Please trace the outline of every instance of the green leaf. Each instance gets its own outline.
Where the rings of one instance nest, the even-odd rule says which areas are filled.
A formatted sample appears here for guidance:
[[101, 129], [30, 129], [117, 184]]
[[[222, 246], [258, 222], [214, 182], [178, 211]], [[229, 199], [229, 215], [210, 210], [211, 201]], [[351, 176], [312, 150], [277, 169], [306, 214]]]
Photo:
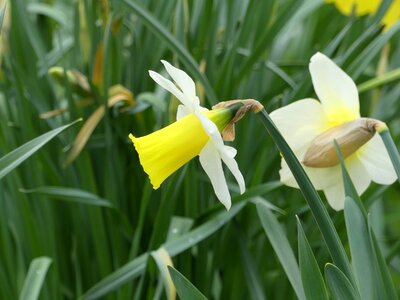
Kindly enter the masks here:
[[339, 268], [332, 264], [328, 263], [325, 267], [325, 277], [333, 299], [340, 300], [344, 299], [349, 300], [359, 300], [361, 299], [357, 291], [353, 287], [349, 280], [345, 275]]
[[298, 240], [299, 264], [300, 268], [301, 278], [303, 286], [304, 291], [307, 299], [329, 299], [323, 278], [314, 255], [306, 237], [300, 221], [297, 216]]
[[383, 256], [376, 238], [371, 226], [371, 222], [370, 217], [372, 215], [368, 215], [368, 227], [370, 238], [371, 242], [372, 240], [372, 245], [373, 251], [377, 260], [377, 265], [380, 271], [382, 278], [384, 287], [383, 288], [386, 294], [386, 299], [394, 299], [392, 300], [398, 299], [396, 291], [396, 287], [394, 285], [387, 265], [384, 256]]
[[109, 201], [99, 197], [97, 195], [78, 189], [64, 187], [48, 186], [45, 186], [32, 189], [20, 189], [20, 192], [37, 194], [49, 197], [68, 201], [78, 203], [97, 206], [112, 207], [112, 205]]
[[256, 205], [259, 218], [266, 234], [292, 286], [296, 294], [299, 299], [306, 299], [301, 281], [300, 271], [295, 257], [291, 247], [287, 239], [283, 229], [272, 212], [269, 209], [263, 202], [258, 202]]
[[345, 251], [330, 217], [323, 203], [297, 158], [270, 118], [264, 108], [258, 115], [283, 156], [299, 186], [301, 191], [311, 210], [327, 246], [333, 260], [344, 272], [352, 281], [354, 280], [351, 268]]
[[168, 265], [168, 269], [177, 292], [179, 296], [182, 300], [184, 299], [199, 300], [205, 300], [207, 299], [193, 284], [178, 271], [172, 267]]
[[246, 240], [244, 235], [243, 230], [238, 222], [234, 222], [236, 226], [236, 236], [238, 240], [239, 247], [243, 265], [244, 267], [244, 276], [246, 280], [249, 292], [251, 299], [258, 300], [267, 299], [265, 297], [260, 279], [256, 271], [252, 257], [252, 256], [246, 246]]
[[381, 75], [371, 79], [357, 86], [358, 92], [361, 93], [375, 88], [400, 79], [400, 68], [396, 68], [398, 69], [392, 70]]
[[[169, 254], [172, 257], [184, 251], [200, 242], [218, 230], [238, 213], [248, 203], [244, 201], [232, 206], [229, 211], [223, 211], [217, 214], [215, 217], [189, 232], [168, 242], [163, 245], [165, 249]], [[109, 292], [114, 290], [123, 284], [135, 278], [143, 273], [145, 269], [148, 256], [149, 254], [145, 253], [124, 265], [106, 277], [96, 284], [83, 295], [82, 298], [87, 300], [100, 298]]]
[[386, 128], [380, 131], [379, 132], [379, 133], [382, 139], [387, 150], [395, 170], [398, 177], [398, 181], [400, 182], [400, 155], [394, 142], [391, 136], [390, 131]]
[[351, 254], [354, 271], [359, 291], [362, 299], [383, 299], [385, 298], [380, 276], [375, 264], [376, 261], [370, 240], [368, 229], [365, 218], [357, 203], [351, 198], [347, 196], [345, 199], [344, 213]]
[[21, 300], [33, 300], [38, 299], [39, 295], [41, 289], [46, 275], [49, 267], [51, 263], [51, 259], [48, 257], [40, 257], [33, 260], [30, 265], [29, 270], [24, 282], [19, 298]]
[[69, 124], [59, 127], [44, 134], [26, 143], [9, 153], [0, 158], [0, 180], [11, 171], [14, 169], [38, 150], [52, 139], [62, 132], [78, 122], [82, 120], [79, 119]]
[[164, 24], [160, 23], [157, 19], [152, 16], [151, 13], [146, 10], [133, 0], [123, 0], [127, 5], [154, 34], [168, 45], [174, 53], [176, 53], [184, 65], [190, 73], [202, 83], [205, 89], [207, 95], [211, 104], [216, 104], [218, 100], [211, 85], [208, 80], [203, 73], [201, 73], [198, 65], [186, 48], [166, 29]]
[[400, 29], [400, 23], [396, 23], [396, 24], [392, 26], [389, 30], [381, 34], [363, 50], [361, 54], [358, 55], [356, 59], [353, 60], [349, 68], [348, 69], [348, 73], [352, 75], [350, 76], [354, 79], [358, 78], [367, 68], [371, 62], [377, 55], [380, 51], [384, 45], [386, 45], [389, 41]]

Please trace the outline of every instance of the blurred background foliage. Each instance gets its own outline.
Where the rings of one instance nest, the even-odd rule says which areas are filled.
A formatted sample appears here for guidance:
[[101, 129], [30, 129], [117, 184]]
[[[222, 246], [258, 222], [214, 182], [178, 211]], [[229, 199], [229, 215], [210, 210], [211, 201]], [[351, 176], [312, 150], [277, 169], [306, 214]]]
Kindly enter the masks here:
[[[308, 70], [309, 58], [318, 50], [333, 58], [360, 86], [361, 115], [379, 118], [387, 123], [397, 144], [400, 137], [399, 101], [400, 93], [399, 76], [387, 79], [387, 72], [400, 73], [400, 24], [384, 30], [379, 21], [390, 1], [384, 1], [377, 15], [344, 16], [332, 5], [319, 0], [218, 1], [96, 0], [9, 0], [6, 5], [0, 0], [4, 15], [1, 31], [0, 58], [0, 156], [51, 130], [81, 118], [82, 122], [73, 125], [0, 180], [0, 299], [16, 299], [27, 285], [29, 265], [39, 273], [48, 271], [40, 292], [40, 299], [91, 299], [103, 296], [107, 299], [173, 299], [174, 293], [165, 266], [172, 263], [202, 294], [211, 299], [294, 299], [298, 297], [264, 231], [254, 203], [263, 204], [276, 216], [289, 243], [281, 246], [297, 249], [298, 243], [296, 214], [299, 218], [321, 271], [331, 259], [308, 206], [299, 191], [279, 184], [280, 153], [255, 116], [249, 115], [236, 126], [236, 140], [231, 144], [238, 149], [237, 161], [246, 181], [247, 193], [238, 197], [236, 185], [232, 185], [235, 205], [228, 214], [214, 196], [210, 182], [195, 159], [166, 181], [159, 190], [153, 191], [128, 138], [129, 133], [139, 136], [150, 133], [174, 121], [177, 101], [154, 83], [148, 75], [148, 70], [162, 71], [161, 58], [186, 71], [196, 82], [200, 99], [207, 108], [222, 100], [256, 98], [270, 111], [299, 99], [315, 96]], [[399, 183], [389, 187], [372, 184], [362, 198], [395, 285], [400, 291], [400, 222]], [[344, 214], [328, 209], [345, 249], [349, 251]], [[52, 261], [44, 260], [33, 260], [43, 255]]]

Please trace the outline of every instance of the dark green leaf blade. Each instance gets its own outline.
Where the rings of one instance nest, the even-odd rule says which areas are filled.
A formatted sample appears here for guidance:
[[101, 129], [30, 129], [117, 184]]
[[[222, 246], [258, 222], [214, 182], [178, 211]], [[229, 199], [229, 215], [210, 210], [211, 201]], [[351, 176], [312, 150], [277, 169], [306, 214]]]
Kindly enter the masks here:
[[307, 299], [319, 299], [323, 300], [325, 299], [329, 299], [323, 278], [314, 255], [305, 234], [300, 221], [297, 216], [298, 240], [299, 264], [304, 291]]
[[281, 226], [273, 214], [266, 205], [263, 204], [263, 202], [258, 202], [256, 205], [258, 215], [267, 236], [275, 252], [278, 257], [281, 264], [296, 294], [299, 299], [306, 299], [301, 281], [300, 271], [295, 257], [291, 247]]
[[42, 147], [52, 139], [62, 132], [78, 122], [82, 120], [80, 119], [69, 124], [59, 127], [48, 132], [26, 143], [14, 150], [0, 158], [0, 179], [1, 179]]
[[325, 267], [325, 275], [327, 283], [332, 295], [332, 298], [338, 300], [346, 299], [347, 300], [359, 300], [361, 299], [357, 291], [353, 287], [349, 280], [345, 275], [339, 268], [332, 264], [328, 263]]
[[181, 300], [182, 299], [204, 300], [208, 299], [191, 283], [191, 282], [178, 271], [174, 268], [168, 265], [168, 269], [177, 292]]

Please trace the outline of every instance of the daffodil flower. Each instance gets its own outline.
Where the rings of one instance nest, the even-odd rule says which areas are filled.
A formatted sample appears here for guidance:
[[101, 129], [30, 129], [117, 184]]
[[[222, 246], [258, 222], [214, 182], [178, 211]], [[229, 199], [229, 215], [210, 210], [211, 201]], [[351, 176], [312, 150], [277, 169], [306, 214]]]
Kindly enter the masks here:
[[[334, 3], [338, 10], [343, 14], [348, 16], [350, 16], [354, 8], [354, 12], [357, 16], [361, 16], [367, 14], [375, 14], [378, 10], [383, 0], [324, 0], [329, 3]], [[400, 0], [393, 0], [390, 6], [383, 17], [381, 22], [387, 29], [394, 25], [396, 21], [400, 20]]]
[[201, 165], [211, 181], [216, 196], [228, 210], [231, 205], [231, 199], [222, 166], [223, 161], [238, 182], [241, 194], [245, 191], [245, 181], [234, 158], [237, 152], [233, 147], [224, 145], [221, 133], [234, 117], [238, 106], [226, 107], [210, 110], [200, 106], [200, 102], [196, 94], [194, 81], [183, 71], [174, 67], [166, 61], [161, 61], [174, 82], [153, 71], [148, 72], [156, 83], [173, 94], [182, 104], [178, 106], [176, 122], [164, 128], [146, 136], [137, 138], [130, 134], [129, 136], [138, 152], [140, 161], [152, 184], [156, 190], [164, 180], [194, 157], [199, 155]]
[[[296, 155], [317, 190], [323, 190], [330, 205], [336, 210], [341, 210], [344, 206], [344, 188], [339, 161], [335, 152], [333, 141], [336, 140], [345, 158], [345, 164], [357, 191], [360, 196], [367, 188], [372, 181], [381, 184], [392, 184], [396, 179], [396, 174], [385, 147], [381, 138], [375, 131], [382, 123], [376, 120], [363, 118], [360, 117], [358, 92], [355, 84], [351, 78], [332, 61], [322, 53], [316, 53], [311, 59], [309, 67], [314, 88], [320, 102], [313, 99], [306, 99], [300, 100], [272, 112], [270, 116]], [[299, 188], [286, 162], [282, 159], [280, 174], [281, 181], [288, 186]]]

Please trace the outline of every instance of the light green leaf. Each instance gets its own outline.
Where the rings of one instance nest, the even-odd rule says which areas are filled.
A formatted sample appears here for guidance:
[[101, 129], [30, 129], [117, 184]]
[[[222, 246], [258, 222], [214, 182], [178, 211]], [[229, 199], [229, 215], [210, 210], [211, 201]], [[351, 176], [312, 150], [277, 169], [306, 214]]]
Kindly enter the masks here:
[[346, 299], [347, 300], [359, 300], [361, 299], [357, 291], [353, 287], [349, 280], [345, 275], [339, 268], [332, 264], [328, 263], [325, 267], [325, 274], [326, 280], [330, 290], [333, 299], [340, 300]]
[[49, 186], [40, 187], [26, 190], [27, 189], [20, 189], [20, 192], [27, 193], [39, 194], [45, 196], [57, 199], [65, 200], [70, 202], [74, 202], [83, 204], [108, 207], [112, 207], [112, 205], [109, 201], [99, 197], [96, 195], [79, 189], [63, 187]]
[[82, 120], [79, 119], [69, 124], [59, 127], [44, 134], [26, 143], [9, 153], [0, 158], [0, 179], [1, 179], [42, 147], [52, 139], [62, 132], [78, 122]]
[[325, 299], [329, 299], [323, 278], [314, 255], [305, 234], [300, 221], [297, 216], [298, 240], [299, 264], [300, 268], [301, 278], [303, 286], [304, 291], [307, 299], [314, 300], [319, 299], [323, 300]]
[[33, 260], [30, 265], [28, 273], [25, 279], [24, 284], [19, 297], [20, 300], [34, 300], [38, 299], [39, 295], [41, 289], [46, 275], [49, 267], [51, 263], [51, 259], [48, 257], [40, 257]]
[[352, 260], [353, 267], [359, 291], [362, 299], [383, 299], [384, 291], [383, 291], [378, 271], [375, 265], [375, 258], [370, 241], [368, 229], [364, 216], [355, 200], [347, 196], [345, 199], [344, 213]]
[[283, 229], [273, 214], [269, 209], [263, 202], [258, 202], [256, 205], [259, 218], [266, 234], [292, 286], [296, 294], [299, 299], [306, 299], [301, 281], [300, 271], [295, 257], [291, 247], [287, 239]]
[[181, 300], [187, 299], [196, 300], [205, 300], [207, 299], [193, 284], [178, 271], [172, 267], [168, 265], [168, 269], [177, 292]]
[[[400, 182], [400, 155], [394, 142], [391, 136], [390, 132], [386, 127], [386, 129], [379, 131], [379, 133], [382, 139], [387, 150], [395, 170], [398, 177], [398, 181]], [[399, 24], [400, 26], [400, 21]]]

